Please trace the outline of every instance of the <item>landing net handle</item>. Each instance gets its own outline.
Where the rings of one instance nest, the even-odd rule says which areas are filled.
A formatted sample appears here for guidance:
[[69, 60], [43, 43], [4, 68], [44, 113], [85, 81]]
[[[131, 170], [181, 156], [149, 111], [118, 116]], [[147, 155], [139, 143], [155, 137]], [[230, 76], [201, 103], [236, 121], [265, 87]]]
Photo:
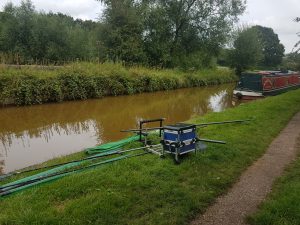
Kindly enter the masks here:
[[[160, 118], [156, 119], [142, 120], [139, 123], [140, 130], [139, 133], [139, 141], [142, 141], [142, 137], [143, 135], [142, 136], [143, 126], [144, 124], [158, 122], [160, 123], [160, 127], [164, 126], [163, 125], [163, 121], [165, 121], [165, 118]], [[162, 130], [160, 128], [159, 132], [159, 136], [160, 138], [162, 134]]]

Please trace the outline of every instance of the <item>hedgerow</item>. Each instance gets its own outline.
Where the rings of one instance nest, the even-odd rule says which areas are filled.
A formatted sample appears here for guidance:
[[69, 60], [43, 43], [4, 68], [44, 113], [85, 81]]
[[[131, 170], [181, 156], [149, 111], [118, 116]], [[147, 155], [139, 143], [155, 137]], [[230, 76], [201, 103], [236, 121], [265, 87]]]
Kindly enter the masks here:
[[0, 102], [4, 105], [12, 104], [19, 105], [27, 105], [40, 104], [48, 102], [57, 102], [73, 100], [82, 100], [92, 98], [100, 98], [104, 96], [109, 96], [128, 95], [145, 92], [150, 92], [188, 87], [195, 87], [220, 84], [236, 81], [237, 78], [232, 71], [226, 68], [213, 69], [204, 71], [189, 72], [185, 72], [177, 70], [164, 70], [150, 69], [141, 67], [127, 68], [121, 65], [108, 63], [103, 64], [77, 63], [65, 67], [50, 69], [31, 67], [12, 68], [0, 67]]

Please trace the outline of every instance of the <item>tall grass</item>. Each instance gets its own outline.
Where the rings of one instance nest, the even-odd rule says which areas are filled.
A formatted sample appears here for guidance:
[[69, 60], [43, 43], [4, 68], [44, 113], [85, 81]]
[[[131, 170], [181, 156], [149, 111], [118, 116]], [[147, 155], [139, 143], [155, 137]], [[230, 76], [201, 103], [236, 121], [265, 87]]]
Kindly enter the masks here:
[[79, 100], [91, 98], [99, 98], [105, 96], [113, 96], [134, 94], [144, 92], [152, 92], [162, 90], [170, 90], [180, 88], [212, 85], [226, 83], [236, 81], [237, 78], [231, 70], [225, 68], [221, 69], [213, 69], [201, 71], [185, 72], [178, 70], [160, 70], [141, 67], [135, 67], [127, 68], [119, 64], [103, 63], [105, 64], [81, 63], [77, 63], [62, 67], [49, 67], [49, 69], [29, 66], [28, 67], [14, 68], [0, 67], [0, 102], [4, 105], [10, 104], [21, 105], [25, 105], [40, 104], [48, 102], [59, 102], [67, 100]]

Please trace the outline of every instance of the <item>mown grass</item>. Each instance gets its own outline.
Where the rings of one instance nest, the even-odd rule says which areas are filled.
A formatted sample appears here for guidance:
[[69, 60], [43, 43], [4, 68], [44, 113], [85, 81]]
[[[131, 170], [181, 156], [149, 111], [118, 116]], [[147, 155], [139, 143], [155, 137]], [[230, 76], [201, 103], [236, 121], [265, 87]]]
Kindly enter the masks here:
[[[283, 176], [277, 180], [276, 184], [273, 187], [273, 191], [268, 197], [266, 201], [261, 205], [259, 210], [249, 218], [249, 222], [254, 225], [299, 225], [300, 223], [300, 156], [289, 168], [288, 168]], [[299, 140], [299, 151], [300, 149], [300, 138]]]
[[213, 85], [232, 82], [238, 80], [233, 71], [226, 68], [209, 69], [201, 71], [185, 72], [178, 70], [156, 69], [152, 69], [141, 67], [136, 67], [126, 68], [119, 64], [103, 63], [105, 64], [77, 63], [68, 66], [49, 69], [50, 70], [34, 67], [8, 68], [0, 65], [0, 103], [5, 105], [9, 104], [24, 105], [41, 104], [47, 102], [58, 102], [70, 100], [79, 100], [91, 98], [100, 98], [104, 96], [108, 96], [127, 95], [145, 92], [152, 92], [162, 90], [169, 90], [181, 88]]
[[[122, 161], [109, 165], [80, 173], [46, 184], [35, 187], [5, 198], [1, 199], [0, 224], [99, 224], [103, 225], [116, 224], [169, 224], [186, 224], [215, 200], [217, 196], [225, 192], [238, 178], [245, 169], [264, 153], [266, 149], [273, 139], [288, 122], [294, 114], [300, 110], [300, 89], [282, 95], [247, 104], [243, 104], [236, 108], [230, 109], [220, 113], [212, 113], [200, 118], [194, 118], [192, 122], [215, 121], [249, 118], [255, 118], [250, 123], [207, 127], [198, 131], [202, 137], [207, 138], [227, 141], [227, 145], [219, 145], [209, 144], [206, 152], [197, 154], [189, 154], [178, 167], [169, 156], [163, 160], [154, 155], [147, 155]], [[59, 162], [65, 159], [60, 157]], [[56, 163], [55, 159], [50, 163]]]

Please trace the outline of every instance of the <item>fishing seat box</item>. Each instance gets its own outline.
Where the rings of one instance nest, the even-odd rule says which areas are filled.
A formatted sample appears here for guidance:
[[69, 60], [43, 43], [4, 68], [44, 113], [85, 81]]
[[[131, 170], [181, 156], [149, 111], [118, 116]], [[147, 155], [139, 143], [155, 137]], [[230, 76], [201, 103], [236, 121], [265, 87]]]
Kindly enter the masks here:
[[196, 147], [196, 142], [197, 138], [196, 133], [196, 126], [194, 125], [181, 123], [179, 124], [164, 126], [163, 131], [163, 138], [162, 142], [163, 146], [165, 152], [176, 154], [176, 153], [180, 155], [193, 151], [195, 151]]

